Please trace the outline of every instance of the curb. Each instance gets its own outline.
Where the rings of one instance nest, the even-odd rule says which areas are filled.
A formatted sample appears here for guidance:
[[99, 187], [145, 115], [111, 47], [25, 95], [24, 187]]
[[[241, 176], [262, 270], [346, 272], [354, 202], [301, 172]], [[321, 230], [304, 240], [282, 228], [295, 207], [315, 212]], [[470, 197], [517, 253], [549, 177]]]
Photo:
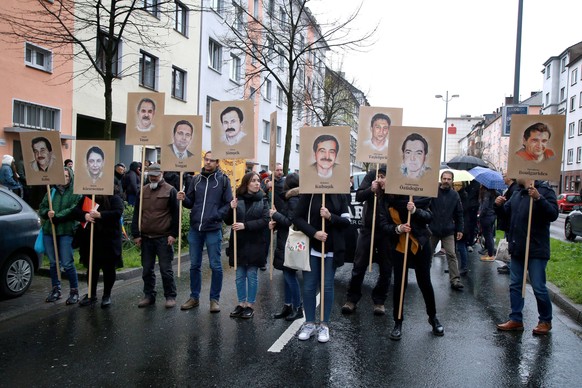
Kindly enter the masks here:
[[582, 325], [582, 304], [577, 304], [572, 301], [567, 297], [565, 295], [561, 294], [558, 287], [551, 283], [547, 282], [547, 286], [552, 302], [566, 312], [567, 315], [574, 319], [577, 323]]

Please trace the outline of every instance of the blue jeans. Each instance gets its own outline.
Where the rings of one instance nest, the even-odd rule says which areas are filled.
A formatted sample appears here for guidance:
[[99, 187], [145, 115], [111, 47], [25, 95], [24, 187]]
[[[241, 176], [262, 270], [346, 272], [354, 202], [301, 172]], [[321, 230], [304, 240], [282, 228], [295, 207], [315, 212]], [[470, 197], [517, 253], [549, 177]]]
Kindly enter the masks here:
[[288, 305], [292, 305], [294, 308], [298, 308], [302, 306], [300, 286], [296, 270], [291, 269], [284, 267], [283, 271], [285, 287], [284, 298], [284, 303]]
[[199, 299], [201, 290], [202, 276], [201, 270], [203, 246], [205, 242], [209, 259], [209, 264], [212, 271], [210, 294], [210, 298], [219, 301], [223, 278], [223, 272], [221, 258], [222, 230], [220, 229], [213, 231], [202, 232], [191, 228], [188, 236], [190, 259], [190, 282], [191, 298], [195, 299]]
[[[315, 322], [316, 296], [319, 290], [321, 277], [321, 256], [316, 256], [310, 255], [310, 262], [311, 272], [303, 271], [303, 297], [306, 322]], [[335, 269], [333, 263], [333, 258], [326, 258], [324, 260], [324, 317], [322, 323], [328, 323], [334, 301], [334, 285]]]
[[155, 269], [156, 255], [158, 258], [159, 268], [162, 279], [164, 294], [166, 298], [170, 297], [175, 298], [177, 294], [172, 265], [174, 253], [172, 245], [168, 245], [168, 237], [151, 238], [142, 236], [141, 251], [141, 263], [143, 268], [142, 277], [144, 284], [143, 290], [146, 297], [156, 300], [156, 280]]
[[[548, 322], [552, 322], [552, 306], [546, 285], [546, 275], [545, 271], [547, 264], [547, 260], [541, 259], [530, 258], [528, 262], [528, 272], [530, 281], [537, 303], [539, 317], [539, 321]], [[522, 298], [522, 286], [524, 271], [524, 260], [512, 259], [510, 267], [510, 296], [511, 310], [510, 319], [519, 322], [523, 322], [522, 310], [524, 305], [524, 298]]]
[[237, 295], [239, 304], [246, 302], [250, 304], [255, 304], [256, 298], [258, 287], [258, 277], [257, 275], [258, 267], [254, 266], [237, 266], [236, 275], [236, 283]]
[[[66, 273], [70, 283], [70, 288], [78, 289], [78, 278], [76, 269], [74, 264], [72, 242], [74, 236], [64, 235], [56, 236], [58, 252], [60, 261], [60, 269]], [[45, 254], [48, 256], [50, 264], [50, 271], [52, 286], [55, 287], [61, 288], [61, 284], [58, 278], [52, 234], [48, 235], [44, 235], [43, 237], [45, 249]]]

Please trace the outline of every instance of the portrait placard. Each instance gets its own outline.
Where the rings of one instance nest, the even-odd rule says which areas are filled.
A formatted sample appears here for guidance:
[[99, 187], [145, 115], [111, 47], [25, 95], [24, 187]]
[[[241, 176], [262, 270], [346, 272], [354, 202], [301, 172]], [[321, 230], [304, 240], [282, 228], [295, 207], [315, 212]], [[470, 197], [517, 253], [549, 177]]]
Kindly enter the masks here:
[[75, 163], [76, 169], [73, 189], [76, 194], [112, 195], [114, 191], [115, 146], [115, 140], [76, 140], [76, 152]]
[[410, 195], [430, 197], [436, 197], [438, 193], [439, 170], [442, 139], [442, 128], [406, 127], [392, 126], [389, 135], [388, 155], [392, 156], [388, 159], [385, 192], [393, 194]]
[[526, 179], [559, 181], [561, 172], [562, 154], [566, 119], [564, 115], [513, 115], [512, 118], [508, 158], [508, 167], [507, 176], [515, 179], [522, 178]]
[[163, 171], [191, 172], [199, 169], [202, 155], [202, 116], [186, 115], [165, 115], [163, 132], [164, 134], [164, 142], [161, 148], [161, 167]]
[[356, 158], [359, 161], [373, 163], [386, 163], [388, 156], [388, 134], [391, 126], [402, 126], [403, 108], [392, 108], [361, 106], [359, 112], [359, 119]]
[[60, 133], [56, 131], [31, 131], [20, 133], [20, 139], [22, 150], [25, 172], [28, 185], [46, 185], [65, 184], [65, 180], [61, 147]]
[[270, 114], [270, 138], [269, 169], [273, 175], [276, 168], [277, 159], [276, 161], [277, 137], [277, 111], [275, 111]]
[[163, 132], [165, 105], [165, 93], [128, 93], [126, 129], [126, 145], [163, 145]]
[[255, 158], [255, 145], [256, 147], [254, 124], [254, 108], [253, 101], [249, 100], [239, 100], [237, 101], [215, 101], [211, 103], [211, 134], [212, 154], [214, 158], [221, 159], [225, 158], [229, 159], [238, 158]]
[[349, 193], [350, 187], [350, 128], [342, 126], [332, 127], [300, 127], [301, 146], [300, 151], [300, 193]]

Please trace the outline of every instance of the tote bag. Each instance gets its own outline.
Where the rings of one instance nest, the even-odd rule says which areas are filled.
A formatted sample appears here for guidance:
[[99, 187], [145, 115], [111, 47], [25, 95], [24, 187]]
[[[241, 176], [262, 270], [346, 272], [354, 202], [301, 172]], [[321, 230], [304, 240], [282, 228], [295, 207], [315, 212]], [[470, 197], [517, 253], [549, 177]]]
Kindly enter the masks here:
[[[305, 271], [310, 271], [310, 255], [309, 238], [302, 232], [297, 229], [296, 231], [292, 225], [289, 229], [289, 234], [285, 244], [284, 259], [284, 266], [293, 269]], [[310, 214], [313, 195], [312, 195], [309, 206], [308, 213], [308, 223], [310, 223]]]

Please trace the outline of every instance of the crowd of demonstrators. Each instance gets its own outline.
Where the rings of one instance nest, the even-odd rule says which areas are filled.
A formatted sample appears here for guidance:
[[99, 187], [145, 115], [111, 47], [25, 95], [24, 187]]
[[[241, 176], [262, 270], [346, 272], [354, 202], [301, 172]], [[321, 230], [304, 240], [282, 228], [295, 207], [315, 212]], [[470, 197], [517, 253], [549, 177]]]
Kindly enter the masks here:
[[[504, 238], [508, 241], [510, 240], [509, 231], [510, 221], [509, 216], [504, 214], [500, 214], [497, 212], [497, 229], [504, 231]], [[505, 199], [505, 201], [509, 200], [515, 192], [520, 190], [516, 180], [509, 178], [504, 173], [504, 181], [508, 188], [504, 191], [503, 196]], [[507, 262], [501, 266], [497, 268], [498, 274], [509, 274], [509, 262]]]
[[[350, 314], [354, 312], [358, 302], [362, 296], [362, 285], [369, 262], [372, 234], [372, 222], [374, 214], [373, 202], [375, 197], [377, 198], [376, 213], [385, 211], [383, 203], [386, 168], [383, 164], [378, 170], [372, 170], [366, 174], [356, 192], [356, 201], [363, 203], [363, 225], [360, 229], [357, 240], [353, 266], [346, 297], [347, 299], [341, 310], [343, 314]], [[389, 251], [389, 247], [384, 236], [380, 231], [379, 225], [380, 217], [376, 216], [375, 222], [374, 253], [379, 270], [379, 274], [376, 285], [372, 291], [373, 311], [374, 315], [385, 315], [385, 303], [390, 286], [392, 267]]]
[[497, 190], [489, 189], [482, 185], [480, 189], [479, 200], [479, 221], [485, 244], [484, 249], [478, 253], [484, 255], [479, 259], [482, 261], [486, 261], [490, 262], [495, 261], [495, 224], [496, 216], [494, 208], [494, 204], [495, 200], [498, 195]]
[[[265, 247], [268, 243], [268, 235], [263, 232], [268, 230], [269, 216], [269, 206], [264, 193], [260, 188], [260, 176], [255, 172], [251, 172], [244, 175], [239, 186], [236, 191], [236, 197], [230, 203], [230, 209], [225, 219], [225, 223], [232, 226], [227, 253], [230, 265], [234, 267], [236, 258], [236, 287], [238, 303], [234, 310], [230, 313], [230, 317], [248, 319], [254, 316], [254, 306], [258, 289], [258, 268], [263, 265]], [[237, 251], [234, 250], [236, 237]]]
[[18, 180], [18, 175], [16, 172], [16, 167], [14, 162], [14, 158], [10, 155], [4, 155], [2, 159], [2, 165], [0, 169], [0, 184], [5, 186], [12, 191], [21, 197], [23, 197], [23, 189], [22, 185]]

